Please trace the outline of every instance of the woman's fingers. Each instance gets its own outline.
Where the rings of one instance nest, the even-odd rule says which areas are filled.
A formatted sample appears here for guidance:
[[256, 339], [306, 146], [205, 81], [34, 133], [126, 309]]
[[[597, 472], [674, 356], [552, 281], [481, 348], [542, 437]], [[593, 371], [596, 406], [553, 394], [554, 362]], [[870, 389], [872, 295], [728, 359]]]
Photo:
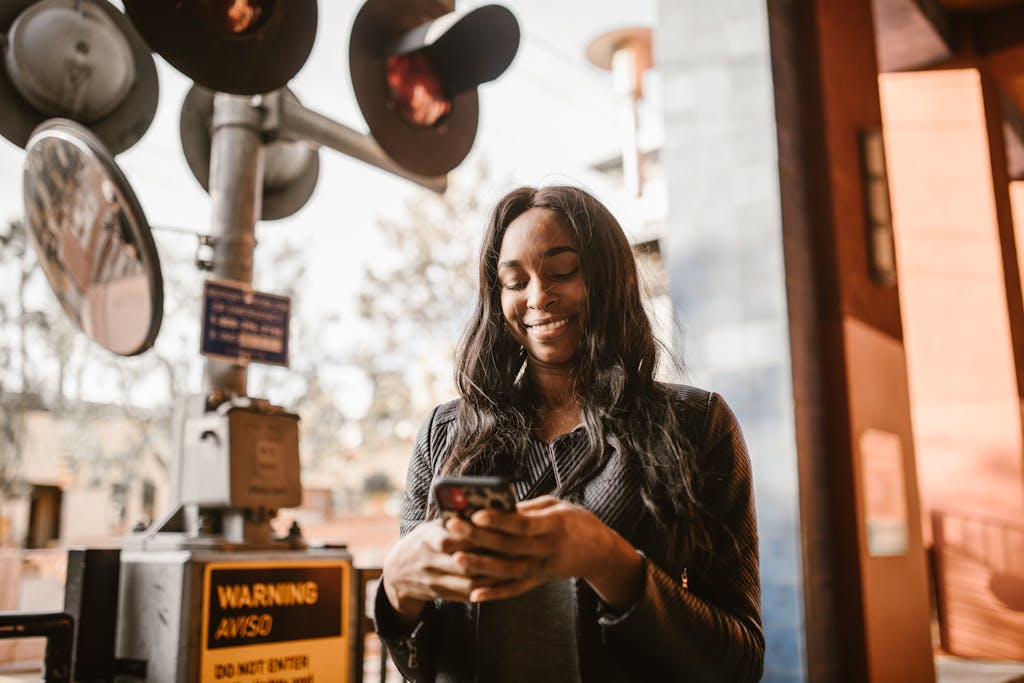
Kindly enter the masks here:
[[539, 558], [566, 551], [565, 542], [573, 542], [572, 533], [581, 509], [551, 496], [543, 497], [522, 503], [516, 513], [488, 510], [474, 513], [471, 523], [460, 519], [450, 519], [445, 528], [453, 537], [467, 542], [472, 546], [505, 555]]
[[479, 577], [501, 581], [538, 575], [541, 564], [537, 558], [514, 557], [516, 558], [475, 553], [459, 552], [452, 557], [455, 563], [467, 576]]
[[553, 506], [563, 502], [558, 498], [551, 495], [545, 495], [534, 499], [518, 502], [516, 508], [518, 512], [525, 512], [538, 510]]
[[615, 536], [597, 517], [585, 509], [550, 496], [521, 502], [516, 512], [482, 511], [475, 513], [471, 522], [455, 517], [443, 524], [438, 520], [418, 529], [398, 544], [405, 553], [386, 563], [385, 578], [406, 591], [397, 597], [412, 597], [424, 601], [437, 598], [464, 601], [494, 600], [518, 595], [545, 581], [576, 577], [599, 580], [609, 551], [608, 537]]
[[439, 573], [430, 573], [423, 576], [417, 585], [417, 598], [427, 601], [437, 598], [460, 601], [467, 601], [469, 594], [478, 586], [468, 577]]
[[[503, 578], [509, 582], [553, 580], [582, 575], [595, 560], [595, 553], [600, 554], [599, 534], [595, 537], [595, 527], [601, 523], [584, 509], [551, 496], [546, 496], [521, 503], [516, 513], [489, 510], [476, 512], [471, 522], [461, 519], [450, 519], [443, 529], [449, 534], [453, 549], [459, 543], [466, 544], [452, 553], [457, 568], [453, 570], [446, 565], [444, 570], [461, 572], [471, 576]], [[502, 583], [501, 595], [509, 595], [522, 590], [522, 586], [507, 586]], [[495, 592], [485, 593], [486, 599], [494, 599]]]
[[491, 510], [482, 510], [473, 515], [472, 522], [479, 526], [511, 534], [524, 535], [538, 535], [550, 533], [553, 525], [561, 524], [560, 518], [583, 509], [549, 495], [518, 503], [516, 513], [509, 513]]
[[517, 536], [526, 536], [544, 534], [546, 530], [545, 520], [541, 517], [532, 516], [516, 513], [508, 513], [486, 510], [475, 513], [471, 519], [472, 523], [478, 527]]
[[473, 547], [470, 539], [463, 537], [446, 534], [437, 539], [435, 543], [430, 546], [435, 553], [446, 555], [450, 555], [460, 551], [469, 550]]
[[[537, 534], [529, 534], [513, 533], [490, 527], [467, 523], [463, 520], [453, 520], [449, 523], [448, 528], [453, 537], [468, 545], [470, 549], [485, 550], [502, 555], [535, 557], [546, 553], [547, 540], [544, 536]], [[514, 525], [503, 520], [504, 529], [510, 528]], [[513, 518], [518, 515], [505, 515]]]

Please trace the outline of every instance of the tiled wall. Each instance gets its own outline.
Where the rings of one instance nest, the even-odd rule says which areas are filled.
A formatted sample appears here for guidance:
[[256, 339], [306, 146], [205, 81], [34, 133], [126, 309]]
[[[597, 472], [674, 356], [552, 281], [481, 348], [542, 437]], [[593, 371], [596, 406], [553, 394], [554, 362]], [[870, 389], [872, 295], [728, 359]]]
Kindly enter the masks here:
[[655, 65], [663, 77], [665, 126], [664, 162], [668, 185], [669, 207], [663, 255], [666, 260], [673, 303], [683, 329], [682, 354], [689, 371], [689, 382], [720, 392], [735, 410], [746, 435], [753, 462], [760, 536], [764, 624], [767, 642], [765, 682], [806, 681], [803, 590], [801, 559], [797, 460], [783, 257], [776, 132], [766, 3], [762, 0], [659, 0], [655, 42]]

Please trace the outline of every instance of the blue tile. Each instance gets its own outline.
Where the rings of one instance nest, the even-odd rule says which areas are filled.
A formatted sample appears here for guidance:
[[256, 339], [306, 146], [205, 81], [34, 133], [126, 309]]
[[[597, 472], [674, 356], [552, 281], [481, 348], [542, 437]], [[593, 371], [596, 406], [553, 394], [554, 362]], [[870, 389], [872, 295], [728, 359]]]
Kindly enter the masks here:
[[793, 583], [802, 582], [802, 566], [798, 541], [794, 539], [796, 532], [791, 526], [772, 529], [770, 524], [765, 522], [759, 514], [759, 536], [762, 582], [772, 582]]
[[802, 671], [798, 672], [794, 672], [774, 670], [766, 670], [761, 680], [761, 683], [802, 683], [807, 680]]
[[800, 676], [804, 670], [803, 643], [803, 634], [801, 629], [795, 628], [778, 628], [765, 631], [766, 644], [765, 659], [765, 676], [761, 681], [781, 680], [773, 676]]
[[802, 629], [803, 623], [803, 605], [801, 591], [796, 583], [767, 583], [762, 586], [762, 618], [765, 630], [784, 629], [782, 630]]

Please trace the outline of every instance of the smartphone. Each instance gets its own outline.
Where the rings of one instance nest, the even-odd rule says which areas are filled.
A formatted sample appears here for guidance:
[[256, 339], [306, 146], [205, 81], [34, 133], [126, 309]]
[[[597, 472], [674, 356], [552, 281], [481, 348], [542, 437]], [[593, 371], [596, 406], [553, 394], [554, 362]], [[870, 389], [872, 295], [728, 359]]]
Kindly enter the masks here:
[[454, 516], [469, 520], [476, 511], [486, 509], [509, 511], [515, 511], [515, 498], [511, 483], [501, 477], [469, 476], [444, 476], [436, 479], [432, 486], [434, 497], [441, 511], [442, 518], [446, 521]]

